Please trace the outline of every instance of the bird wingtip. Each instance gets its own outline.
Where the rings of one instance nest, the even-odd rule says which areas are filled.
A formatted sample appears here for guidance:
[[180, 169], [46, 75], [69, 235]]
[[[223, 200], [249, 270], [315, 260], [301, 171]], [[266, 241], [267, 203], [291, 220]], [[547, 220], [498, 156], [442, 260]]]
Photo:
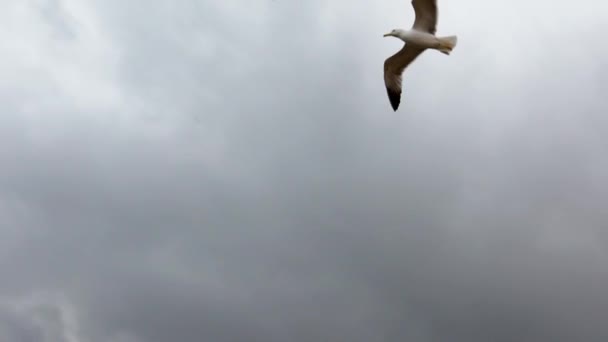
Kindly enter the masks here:
[[401, 93], [397, 91], [387, 88], [387, 91], [389, 99], [391, 106], [396, 113], [400, 103], [400, 97]]

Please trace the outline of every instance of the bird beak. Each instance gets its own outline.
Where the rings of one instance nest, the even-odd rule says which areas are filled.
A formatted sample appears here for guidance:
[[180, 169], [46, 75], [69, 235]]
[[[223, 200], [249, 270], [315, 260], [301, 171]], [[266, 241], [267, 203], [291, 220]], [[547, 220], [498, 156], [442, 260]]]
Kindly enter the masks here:
[[391, 33], [387, 33], [383, 35], [383, 37], [387, 37], [393, 35]]

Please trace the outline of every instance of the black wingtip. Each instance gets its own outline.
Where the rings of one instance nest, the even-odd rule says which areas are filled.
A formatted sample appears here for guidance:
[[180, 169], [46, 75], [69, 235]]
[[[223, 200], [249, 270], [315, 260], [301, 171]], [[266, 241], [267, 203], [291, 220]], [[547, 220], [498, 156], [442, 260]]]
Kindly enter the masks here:
[[392, 90], [393, 89], [387, 88], [387, 92], [391, 105], [395, 112], [396, 112], [399, 106], [400, 102], [401, 92]]

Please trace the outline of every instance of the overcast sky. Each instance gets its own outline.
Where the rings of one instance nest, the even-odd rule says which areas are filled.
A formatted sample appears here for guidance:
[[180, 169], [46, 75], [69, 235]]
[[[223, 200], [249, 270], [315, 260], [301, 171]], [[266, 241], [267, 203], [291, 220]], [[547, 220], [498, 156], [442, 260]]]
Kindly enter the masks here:
[[439, 1], [438, 35], [458, 35], [459, 43], [450, 57], [429, 50], [405, 71], [403, 100], [397, 113], [392, 111], [383, 85], [382, 61], [403, 46], [398, 39], [381, 37], [393, 28], [410, 26], [414, 16], [408, 0], [364, 1], [338, 0], [2, 0], [0, 12], [0, 338], [11, 342], [225, 342], [276, 341], [559, 342], [608, 340], [608, 48], [608, 3], [602, 0]]

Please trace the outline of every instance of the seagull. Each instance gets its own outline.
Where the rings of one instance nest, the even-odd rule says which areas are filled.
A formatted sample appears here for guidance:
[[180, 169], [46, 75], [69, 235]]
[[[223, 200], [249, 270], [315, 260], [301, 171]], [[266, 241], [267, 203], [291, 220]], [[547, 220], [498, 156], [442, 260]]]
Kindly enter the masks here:
[[415, 12], [415, 20], [413, 26], [410, 30], [400, 29], [395, 29], [388, 33], [384, 34], [384, 37], [392, 36], [400, 39], [405, 42], [404, 48], [385, 60], [384, 65], [384, 80], [389, 100], [394, 111], [399, 107], [402, 89], [402, 75], [405, 68], [417, 58], [421, 53], [427, 49], [434, 49], [439, 51], [444, 54], [449, 55], [457, 43], [457, 36], [449, 36], [439, 37], [435, 36], [437, 21], [437, 7], [436, 0], [412, 0], [411, 3]]

